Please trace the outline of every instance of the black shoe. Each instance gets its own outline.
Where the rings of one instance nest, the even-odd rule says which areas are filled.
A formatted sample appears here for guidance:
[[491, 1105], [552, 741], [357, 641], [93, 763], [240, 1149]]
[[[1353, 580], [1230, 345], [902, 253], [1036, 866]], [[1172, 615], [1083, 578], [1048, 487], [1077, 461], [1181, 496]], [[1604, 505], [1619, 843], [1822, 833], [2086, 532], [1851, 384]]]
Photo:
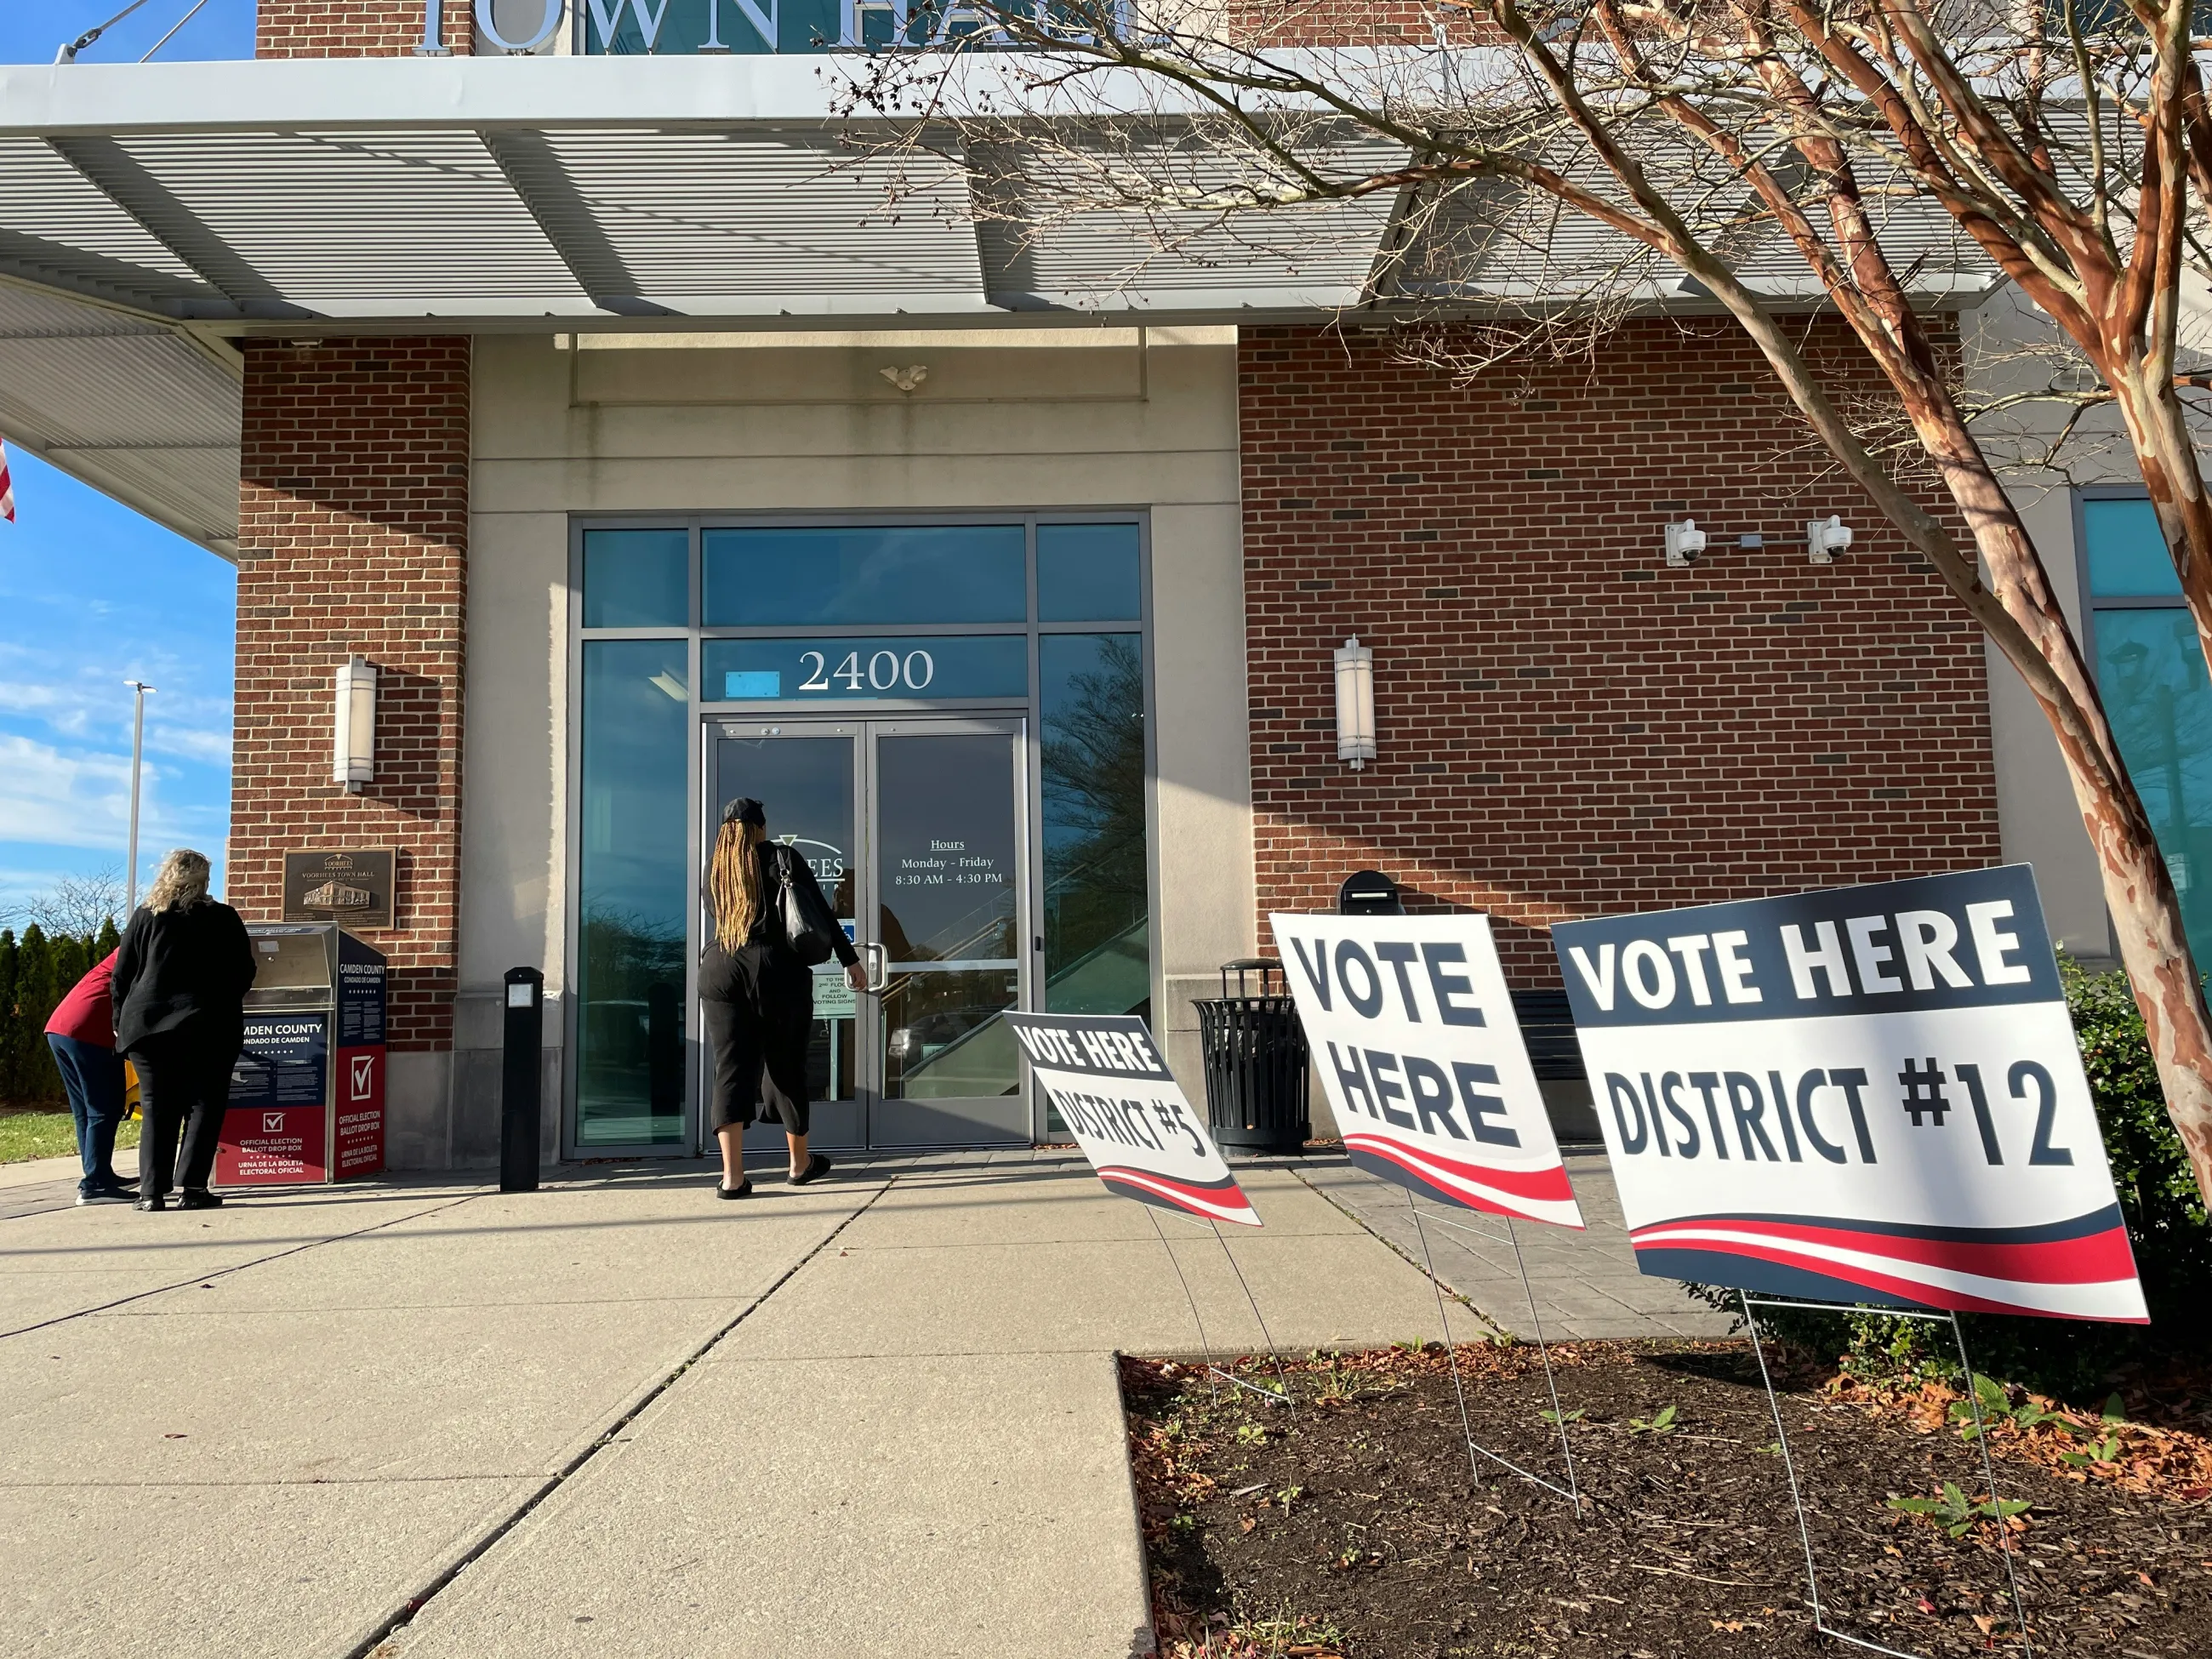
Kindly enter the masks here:
[[162, 1212], [169, 1208], [167, 1200], [163, 1195], [156, 1194], [139, 1197], [135, 1203], [135, 1209], [143, 1212]]
[[832, 1162], [826, 1155], [813, 1153], [805, 1172], [789, 1176], [789, 1185], [803, 1186], [817, 1180], [829, 1173], [833, 1167]]
[[735, 1188], [718, 1184], [718, 1196], [724, 1200], [737, 1200], [750, 1197], [752, 1192], [752, 1183], [748, 1176]]
[[222, 1198], [205, 1189], [185, 1188], [179, 1202], [179, 1208], [185, 1210], [203, 1210], [221, 1207], [224, 1201]]
[[76, 1205], [81, 1206], [100, 1204], [129, 1202], [136, 1200], [136, 1192], [122, 1191], [108, 1188], [96, 1188], [88, 1190], [81, 1188], [75, 1200]]

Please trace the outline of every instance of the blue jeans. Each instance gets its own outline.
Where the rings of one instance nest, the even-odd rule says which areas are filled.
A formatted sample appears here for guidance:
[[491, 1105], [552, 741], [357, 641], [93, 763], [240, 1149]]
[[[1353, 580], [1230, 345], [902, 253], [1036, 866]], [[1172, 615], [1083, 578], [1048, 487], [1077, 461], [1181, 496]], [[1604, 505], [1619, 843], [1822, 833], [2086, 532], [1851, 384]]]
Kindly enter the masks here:
[[125, 1114], [123, 1057], [113, 1049], [49, 1032], [46, 1036], [66, 1091], [80, 1152], [82, 1173], [79, 1191], [87, 1194], [120, 1184], [112, 1163], [117, 1133]]

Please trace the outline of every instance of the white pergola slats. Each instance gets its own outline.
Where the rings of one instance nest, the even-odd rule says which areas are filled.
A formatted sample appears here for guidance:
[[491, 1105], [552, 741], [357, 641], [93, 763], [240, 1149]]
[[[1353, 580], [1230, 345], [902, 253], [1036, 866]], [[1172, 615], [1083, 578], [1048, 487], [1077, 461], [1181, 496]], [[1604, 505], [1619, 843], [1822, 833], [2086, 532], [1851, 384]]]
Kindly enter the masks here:
[[0, 284], [0, 434], [193, 539], [228, 556], [235, 552], [239, 480], [240, 386], [235, 368], [222, 361], [222, 348], [118, 310], [8, 283]]
[[[470, 314], [487, 307], [504, 315], [554, 301], [581, 301], [576, 284], [483, 145], [469, 132], [378, 132], [338, 131], [126, 136], [113, 142], [120, 152], [267, 289], [269, 295], [308, 314], [365, 317]], [[58, 139], [67, 153], [87, 141]]]
[[[1259, 157], [1237, 158], [1195, 148], [1177, 154], [1174, 137], [1164, 134], [1130, 167], [1119, 167], [1121, 151], [1042, 145], [1026, 155], [1001, 149], [985, 159], [987, 213], [978, 236], [994, 303], [1008, 309], [1172, 313], [1194, 307], [1220, 307], [1242, 319], [1268, 312], [1308, 314], [1340, 311], [1364, 302], [1395, 205], [1391, 193], [1225, 217], [1216, 206], [1111, 205], [1115, 177], [1133, 175], [1170, 183], [1180, 198], [1208, 204], [1266, 196], [1297, 184], [1283, 168]], [[1300, 151], [1325, 178], [1358, 178], [1404, 165], [1404, 149], [1342, 134], [1315, 137]]]
[[37, 137], [0, 138], [0, 198], [8, 228], [15, 233], [97, 259], [195, 283], [195, 274], [48, 143]]
[[636, 283], [635, 293], [679, 315], [974, 313], [988, 308], [964, 174], [956, 160], [923, 154], [887, 161], [841, 149], [834, 134], [744, 131], [552, 129], [542, 135], [545, 155], [569, 190], [574, 210]]
[[[0, 431], [191, 537], [222, 549], [235, 543], [240, 335], [696, 326], [888, 328], [1073, 320], [1220, 323], [1311, 320], [1391, 301], [1562, 303], [1621, 251], [1615, 238], [1534, 202], [1466, 190], [1425, 218], [1393, 191], [1222, 217], [1224, 202], [1282, 199], [1299, 181], [1278, 157], [1227, 157], [1191, 137], [1196, 109], [1160, 109], [1155, 86], [1110, 83], [1091, 111], [1030, 106], [1054, 65], [1006, 52], [966, 59], [964, 72], [1030, 100], [1034, 149], [972, 158], [956, 145], [883, 153], [888, 131], [842, 108], [835, 56], [365, 58], [130, 65], [0, 66]], [[1940, 215], [1897, 224], [1920, 291], [1959, 301], [1996, 281]], [[1300, 159], [1326, 176], [1364, 178], [1402, 164], [1404, 152], [1303, 111]], [[1818, 297], [1778, 241], [1754, 236], [1731, 256], [1777, 297]], [[1652, 270], [1637, 303], [1700, 303], [1672, 274]], [[1174, 188], [1148, 197], [1116, 181], [1167, 175]], [[1056, 168], [1099, 186], [1091, 196], [1055, 188]], [[1139, 112], [1101, 126], [1099, 106]]]

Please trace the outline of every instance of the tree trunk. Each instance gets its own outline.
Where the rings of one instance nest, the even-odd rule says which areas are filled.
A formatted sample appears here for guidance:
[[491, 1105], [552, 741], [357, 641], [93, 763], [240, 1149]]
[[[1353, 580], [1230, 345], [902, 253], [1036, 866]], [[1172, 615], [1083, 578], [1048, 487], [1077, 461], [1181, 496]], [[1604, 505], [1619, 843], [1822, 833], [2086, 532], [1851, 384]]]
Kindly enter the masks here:
[[2105, 891], [2123, 962], [2144, 1025], [2169, 1115], [2185, 1150], [2201, 1194], [2212, 1193], [2212, 1020], [2185, 938], [2178, 899], [2165, 865], [2154, 845], [2146, 849], [2097, 803], [2084, 798], [2077, 772], [2075, 790], [2099, 856]]
[[1965, 514], [1996, 595], [2032, 639], [2076, 706], [2064, 711], [2030, 680], [2056, 738], [2100, 866], [2105, 897], [2172, 1121], [2186, 1152], [2200, 1194], [2212, 1206], [2212, 1024], [2172, 883], [2150, 821], [2125, 766], [2078, 641], [2055, 599], [2031, 538], [1953, 403], [1939, 393], [1904, 398], [1925, 449], [1940, 465], [1948, 492]]

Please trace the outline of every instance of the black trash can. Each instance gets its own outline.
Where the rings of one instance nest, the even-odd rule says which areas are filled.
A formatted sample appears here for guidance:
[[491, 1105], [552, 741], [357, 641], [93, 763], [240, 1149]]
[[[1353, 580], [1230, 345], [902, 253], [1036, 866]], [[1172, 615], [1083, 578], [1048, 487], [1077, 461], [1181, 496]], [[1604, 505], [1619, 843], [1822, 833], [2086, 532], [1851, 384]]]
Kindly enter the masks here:
[[[1196, 1001], [1206, 1078], [1206, 1100], [1211, 1133], [1223, 1149], [1297, 1154], [1310, 1134], [1308, 1095], [1308, 1043], [1279, 962], [1244, 958], [1222, 966], [1222, 996]], [[1258, 994], [1252, 994], [1247, 979], [1256, 973]], [[1236, 991], [1229, 988], [1231, 974], [1237, 977]]]

